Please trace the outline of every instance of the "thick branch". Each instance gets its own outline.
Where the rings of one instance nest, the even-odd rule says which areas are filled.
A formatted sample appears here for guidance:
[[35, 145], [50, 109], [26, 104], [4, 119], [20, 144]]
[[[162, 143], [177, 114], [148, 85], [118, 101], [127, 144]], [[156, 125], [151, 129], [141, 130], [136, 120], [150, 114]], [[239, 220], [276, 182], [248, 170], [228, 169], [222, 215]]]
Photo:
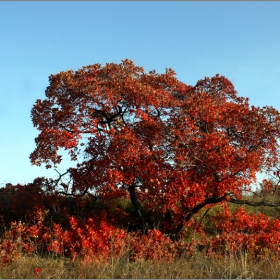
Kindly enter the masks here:
[[[226, 198], [226, 194], [225, 196], [219, 197], [212, 197], [207, 199], [202, 203], [195, 206], [186, 216], [184, 220], [184, 222], [189, 222], [192, 217], [208, 204], [215, 204], [225, 200]], [[182, 221], [177, 227], [173, 236], [170, 237], [174, 240], [176, 240], [178, 239], [181, 232], [182, 232], [184, 228], [184, 224]]]
[[232, 198], [230, 198], [229, 202], [236, 204], [243, 205], [245, 204], [251, 206], [261, 206], [276, 207], [280, 206], [280, 203], [269, 203], [262, 201], [258, 202], [254, 202], [247, 200], [239, 200]]

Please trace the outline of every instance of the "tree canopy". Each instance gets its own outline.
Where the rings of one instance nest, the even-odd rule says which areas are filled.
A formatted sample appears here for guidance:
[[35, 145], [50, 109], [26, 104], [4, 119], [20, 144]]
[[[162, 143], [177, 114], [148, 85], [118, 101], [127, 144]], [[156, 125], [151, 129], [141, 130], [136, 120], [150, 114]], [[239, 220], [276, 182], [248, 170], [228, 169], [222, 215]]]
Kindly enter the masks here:
[[278, 162], [279, 112], [272, 107], [267, 106], [260, 108], [249, 105], [248, 98], [238, 96], [232, 83], [226, 78], [219, 75], [199, 80], [195, 86], [187, 85], [176, 78], [176, 73], [171, 69], [167, 69], [163, 75], [153, 71], [145, 73], [144, 69], [135, 65], [131, 60], [123, 60], [120, 64], [108, 63], [103, 67], [98, 64], [83, 67], [76, 71], [66, 71], [50, 76], [45, 99], [36, 101], [31, 113], [34, 125], [40, 132], [36, 140], [36, 148], [30, 156], [32, 164], [40, 165], [44, 164], [48, 168], [61, 162], [60, 148], [67, 150], [73, 161], [79, 160], [79, 164], [70, 170], [71, 185], [63, 185], [66, 191], [76, 194], [94, 193], [127, 195], [130, 199], [144, 231], [153, 227], [155, 222], [151, 217], [157, 217], [157, 222], [163, 226], [167, 219], [172, 218], [172, 231], [176, 237], [192, 216], [205, 206], [228, 200], [236, 200], [241, 199], [243, 191], [249, 190], [258, 172], [276, 166]]

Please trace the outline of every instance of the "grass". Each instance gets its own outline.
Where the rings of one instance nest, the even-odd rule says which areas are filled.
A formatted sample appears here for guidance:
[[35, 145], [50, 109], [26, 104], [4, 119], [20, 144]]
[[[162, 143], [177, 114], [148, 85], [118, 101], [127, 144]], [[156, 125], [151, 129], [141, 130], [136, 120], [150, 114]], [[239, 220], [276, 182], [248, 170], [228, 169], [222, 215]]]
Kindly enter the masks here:
[[[269, 255], [265, 257], [253, 259], [243, 252], [237, 251], [236, 253], [225, 255], [214, 255], [210, 256], [202, 252], [197, 252], [191, 257], [178, 259], [170, 263], [165, 263], [153, 261], [144, 261], [130, 262], [125, 258], [113, 259], [105, 263], [101, 263], [95, 262], [87, 263], [77, 260], [74, 263], [67, 259], [50, 257], [44, 258], [36, 256], [22, 256], [12, 263], [2, 267], [0, 271], [0, 278], [5, 279], [19, 278], [26, 279], [38, 278], [45, 279], [86, 279], [90, 278], [95, 279], [133, 279], [144, 279], [148, 278], [153, 279], [183, 279], [194, 279], [198, 278], [203, 279], [207, 278], [212, 279], [218, 278], [222, 279], [261, 278], [272, 278], [276, 279], [280, 277], [280, 260], [272, 257]], [[37, 276], [34, 272], [38, 267], [43, 268]]]

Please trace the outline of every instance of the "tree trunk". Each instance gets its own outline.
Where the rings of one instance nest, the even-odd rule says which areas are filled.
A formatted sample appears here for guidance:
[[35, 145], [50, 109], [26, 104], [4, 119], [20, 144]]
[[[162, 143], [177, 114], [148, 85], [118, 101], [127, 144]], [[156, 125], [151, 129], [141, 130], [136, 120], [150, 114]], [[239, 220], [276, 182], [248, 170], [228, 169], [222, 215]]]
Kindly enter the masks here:
[[148, 229], [151, 229], [151, 227], [147, 213], [144, 210], [142, 206], [139, 202], [136, 197], [135, 189], [135, 185], [133, 183], [129, 188], [130, 198], [133, 206], [135, 210], [138, 217], [142, 224], [142, 229], [143, 233], [146, 233]]

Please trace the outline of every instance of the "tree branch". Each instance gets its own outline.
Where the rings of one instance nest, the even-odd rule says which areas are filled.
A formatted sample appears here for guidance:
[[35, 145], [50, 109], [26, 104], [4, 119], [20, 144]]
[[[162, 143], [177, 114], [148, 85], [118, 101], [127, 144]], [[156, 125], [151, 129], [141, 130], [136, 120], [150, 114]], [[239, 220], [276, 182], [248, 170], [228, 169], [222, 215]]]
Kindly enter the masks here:
[[268, 203], [264, 201], [257, 202], [253, 202], [248, 200], [239, 200], [232, 198], [230, 198], [229, 202], [232, 203], [242, 205], [256, 206], [261, 206], [276, 207], [280, 206], [280, 203]]
[[[209, 204], [215, 204], [223, 201], [226, 200], [226, 195], [220, 197], [213, 196], [213, 197], [208, 198], [202, 203], [195, 206], [186, 216], [184, 220], [186, 222], [190, 221], [190, 219], [204, 207]], [[180, 223], [177, 227], [173, 236], [171, 236], [172, 241], [173, 240], [177, 240], [178, 239], [181, 232], [183, 231], [184, 227], [184, 223]]]

